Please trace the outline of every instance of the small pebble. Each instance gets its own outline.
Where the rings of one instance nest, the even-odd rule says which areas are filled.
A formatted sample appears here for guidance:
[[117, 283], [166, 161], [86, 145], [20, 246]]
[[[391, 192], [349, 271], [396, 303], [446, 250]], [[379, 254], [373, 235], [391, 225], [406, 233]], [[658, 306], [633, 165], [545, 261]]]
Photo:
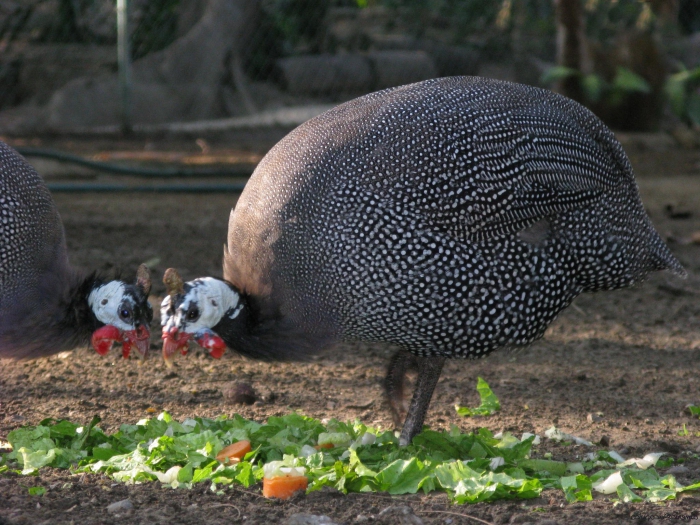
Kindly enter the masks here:
[[235, 404], [253, 405], [257, 400], [257, 395], [252, 386], [246, 383], [237, 383], [223, 390], [223, 394], [225, 398]]
[[122, 513], [132, 510], [134, 507], [132, 503], [128, 498], [124, 500], [118, 501], [111, 504], [107, 507], [107, 511], [111, 514]]

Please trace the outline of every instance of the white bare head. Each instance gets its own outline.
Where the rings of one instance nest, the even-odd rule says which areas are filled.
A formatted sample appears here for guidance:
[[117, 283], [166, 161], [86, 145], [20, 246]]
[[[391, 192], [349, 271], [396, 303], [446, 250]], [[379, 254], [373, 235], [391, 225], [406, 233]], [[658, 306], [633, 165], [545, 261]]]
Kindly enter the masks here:
[[240, 295], [231, 288], [228, 284], [221, 280], [209, 277], [203, 277], [184, 283], [184, 293], [181, 299], [172, 304], [172, 296], [166, 296], [161, 305], [161, 321], [164, 331], [175, 327], [179, 331], [194, 334], [203, 329], [211, 329], [218, 324], [225, 315], [233, 320], [241, 311]]
[[107, 354], [115, 342], [122, 342], [124, 357], [128, 356], [132, 347], [136, 347], [139, 357], [145, 357], [150, 345], [149, 325], [152, 318], [152, 311], [147, 299], [151, 286], [149, 269], [144, 265], [138, 268], [136, 284], [129, 284], [120, 280], [114, 280], [104, 283], [97, 283], [88, 294], [87, 303], [98, 322], [103, 325], [92, 334], [92, 343], [96, 351], [102, 355]]
[[125, 284], [120, 281], [111, 281], [93, 289], [88, 297], [88, 304], [98, 320], [106, 325], [112, 325], [122, 330], [130, 330], [134, 329], [134, 316], [135, 298], [126, 293]]
[[226, 346], [221, 336], [215, 333], [215, 328], [224, 320], [233, 320], [240, 314], [244, 307], [240, 294], [225, 281], [209, 277], [199, 278], [184, 284], [175, 270], [168, 269], [163, 279], [168, 289], [168, 294], [161, 304], [161, 324], [163, 328], [163, 354], [167, 364], [170, 364], [171, 358], [177, 350], [186, 353], [189, 340], [193, 338], [201, 346], [210, 350], [212, 356], [221, 357]]

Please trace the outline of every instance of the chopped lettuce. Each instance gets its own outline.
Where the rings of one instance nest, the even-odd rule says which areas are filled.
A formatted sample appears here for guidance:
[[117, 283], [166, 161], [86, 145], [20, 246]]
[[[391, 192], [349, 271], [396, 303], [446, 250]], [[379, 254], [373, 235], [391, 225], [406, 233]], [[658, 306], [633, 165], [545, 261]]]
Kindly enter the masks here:
[[486, 381], [479, 377], [478, 376], [477, 385], [477, 390], [480, 396], [481, 402], [479, 407], [474, 408], [462, 407], [458, 405], [455, 405], [455, 409], [460, 416], [484, 416], [491, 415], [500, 410], [500, 402], [499, 400], [492, 391]]
[[[261, 481], [263, 477], [301, 473], [309, 478], [309, 492], [329, 486], [343, 492], [369, 492], [382, 491], [395, 494], [442, 491], [457, 504], [506, 499], [536, 498], [544, 489], [561, 489], [569, 502], [592, 500], [594, 493], [600, 492], [624, 502], [650, 501], [655, 502], [673, 499], [681, 492], [700, 490], [700, 482], [684, 487], [671, 475], [661, 476], [653, 466], [659, 454], [622, 462], [618, 453], [601, 450], [581, 462], [567, 463], [532, 453], [538, 436], [525, 434], [519, 439], [508, 433], [495, 435], [483, 428], [467, 435], [453, 427], [449, 432], [425, 430], [415, 437], [411, 445], [399, 447], [396, 433], [368, 427], [360, 422], [346, 423], [331, 419], [327, 424], [299, 414], [271, 417], [264, 425], [241, 417], [190, 418], [178, 423], [165, 411], [157, 417], [123, 425], [114, 434], [106, 434], [98, 426], [98, 416], [85, 426], [64, 420], [47, 419], [34, 426], [20, 428], [8, 433], [11, 452], [0, 455], [0, 472], [11, 469], [26, 475], [33, 474], [43, 467], [68, 468], [75, 472], [100, 472], [125, 483], [156, 482], [175, 488], [187, 488], [197, 483], [207, 482], [217, 493], [234, 484], [249, 487]], [[238, 464], [221, 464], [215, 455], [227, 444], [242, 439], [250, 440], [252, 449]], [[482, 404], [498, 409], [498, 401], [480, 378]], [[41, 487], [31, 487], [30, 494], [43, 494]], [[333, 448], [314, 447], [333, 443]]]

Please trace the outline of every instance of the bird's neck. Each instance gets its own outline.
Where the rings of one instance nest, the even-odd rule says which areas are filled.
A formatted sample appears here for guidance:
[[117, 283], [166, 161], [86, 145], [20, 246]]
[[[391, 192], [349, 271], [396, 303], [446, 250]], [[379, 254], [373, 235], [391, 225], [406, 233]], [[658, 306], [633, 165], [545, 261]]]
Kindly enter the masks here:
[[88, 298], [91, 292], [96, 288], [103, 285], [108, 280], [94, 273], [86, 274], [82, 274], [69, 291], [67, 299], [62, 309], [63, 313], [63, 319], [62, 323], [66, 332], [73, 332], [75, 337], [87, 344], [92, 333], [101, 326], [88, 302]]
[[3, 306], [0, 316], [0, 355], [4, 357], [29, 358], [49, 355], [87, 345], [91, 334], [97, 327], [98, 322], [87, 303], [87, 297], [91, 289], [100, 281], [94, 274], [88, 275], [71, 268], [60, 279], [55, 275], [47, 275], [40, 279], [33, 290], [26, 290], [10, 303]]
[[[240, 293], [240, 301], [232, 311], [226, 312], [218, 324], [213, 327], [213, 331], [220, 336], [229, 348], [233, 349], [237, 352], [248, 357], [254, 357], [255, 350], [251, 348], [251, 339], [255, 331], [256, 324], [258, 324], [258, 312], [251, 311], [252, 306], [248, 297]], [[232, 317], [233, 311], [238, 310], [234, 317]]]
[[230, 349], [244, 356], [259, 360], [278, 361], [292, 361], [305, 360], [332, 344], [335, 340], [332, 334], [325, 334], [306, 330], [264, 299], [242, 294], [241, 299], [243, 307], [238, 315], [233, 320], [225, 316], [213, 329], [224, 341]]

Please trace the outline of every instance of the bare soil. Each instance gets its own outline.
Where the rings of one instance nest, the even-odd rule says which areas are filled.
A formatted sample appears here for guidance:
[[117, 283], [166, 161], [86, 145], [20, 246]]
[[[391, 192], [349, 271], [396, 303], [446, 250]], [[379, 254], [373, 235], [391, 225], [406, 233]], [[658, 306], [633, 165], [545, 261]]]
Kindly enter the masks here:
[[[455, 424], [466, 432], [483, 425], [493, 431], [542, 433], [553, 425], [598, 444], [602, 441], [629, 458], [660, 450], [685, 461], [677, 479], [682, 483], [700, 480], [700, 422], [683, 409], [689, 404], [700, 405], [700, 245], [690, 242], [693, 233], [700, 231], [700, 152], [664, 148], [658, 152], [632, 144], [628, 149], [639, 180], [642, 197], [654, 223], [691, 274], [686, 282], [660, 273], [641, 286], [621, 291], [580, 296], [549, 329], [544, 339], [519, 352], [497, 352], [482, 361], [449, 361], [438, 385], [427, 420], [431, 428], [446, 429]], [[51, 417], [87, 422], [97, 413], [106, 432], [166, 409], [177, 418], [238, 413], [259, 421], [294, 410], [318, 418], [359, 419], [372, 425], [393, 426], [381, 386], [390, 350], [349, 345], [304, 364], [267, 364], [245, 360], [229, 352], [218, 362], [203, 353], [192, 352], [168, 370], [160, 358], [159, 323], [154, 319], [152, 357], [142, 366], [136, 359], [122, 360], [118, 351], [104, 359], [88, 348], [28, 362], [0, 361], [0, 440], [12, 429]], [[328, 490], [282, 502], [263, 499], [259, 487], [230, 489], [218, 497], [205, 483], [191, 490], [164, 489], [158, 483], [124, 485], [98, 475], [77, 475], [47, 468], [34, 478], [0, 475], [0, 523], [24, 524], [203, 523], [283, 524], [297, 514], [326, 515], [335, 523], [423, 523], [430, 524], [505, 523], [560, 524], [683, 523], [700, 518], [700, 494], [687, 494], [672, 502], [615, 505], [608, 496], [596, 495], [593, 502], [567, 504], [560, 492], [546, 491], [538, 499], [454, 507], [442, 493], [396, 497], [383, 494], [342, 494]], [[228, 215], [237, 198], [236, 194], [88, 194], [55, 194], [65, 226], [72, 263], [89, 268], [120, 268], [132, 276], [138, 264], [149, 260], [154, 274], [153, 304], [158, 305], [165, 290], [160, 280], [166, 267], [177, 267], [185, 278], [221, 274], [221, 254], [226, 235]], [[502, 412], [488, 418], [465, 419], [455, 415], [454, 403], [477, 405], [476, 377], [485, 378], [502, 402]], [[232, 404], [227, 393], [239, 382], [252, 385], [259, 401], [250, 406]], [[115, 145], [73, 142], [57, 144], [82, 153], [106, 147], [143, 150], [145, 143], [134, 141]], [[588, 449], [542, 443], [538, 452], [551, 451], [556, 459], [580, 458]], [[163, 140], [147, 147], [166, 150], [197, 150], [194, 141], [175, 143]], [[128, 498], [135, 508], [124, 514], [108, 514], [107, 505]], [[254, 139], [243, 147], [261, 153], [270, 144]], [[27, 486], [46, 486], [45, 496], [29, 496]], [[229, 148], [225, 141], [210, 141], [214, 152]]]

